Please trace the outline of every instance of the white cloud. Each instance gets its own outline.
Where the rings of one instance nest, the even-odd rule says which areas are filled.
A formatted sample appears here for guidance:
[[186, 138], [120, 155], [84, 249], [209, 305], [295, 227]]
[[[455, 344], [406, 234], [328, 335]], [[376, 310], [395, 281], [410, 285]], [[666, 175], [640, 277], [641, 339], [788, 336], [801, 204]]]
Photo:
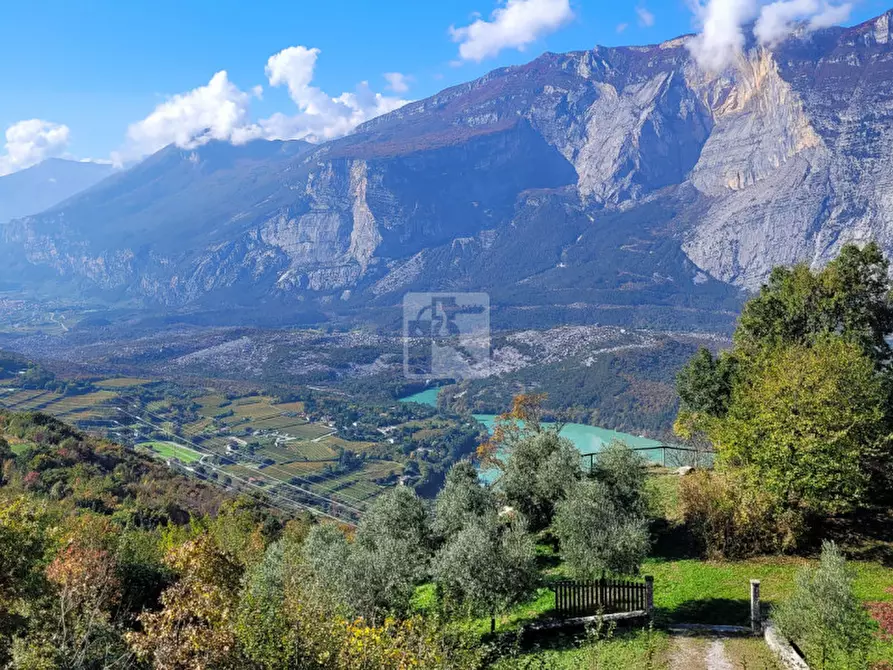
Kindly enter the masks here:
[[619, 34], [624, 33], [629, 26], [629, 24], [627, 23], [621, 23], [616, 26], [616, 32]]
[[711, 71], [721, 71], [730, 65], [742, 50], [745, 42], [744, 25], [755, 19], [759, 12], [759, 3], [755, 0], [705, 0], [695, 0], [693, 7], [698, 22], [701, 26], [701, 31], [688, 45], [692, 54], [703, 69]]
[[266, 71], [271, 86], [286, 85], [292, 100], [299, 109], [299, 114], [291, 116], [279, 113], [258, 123], [260, 136], [270, 139], [306, 139], [310, 141], [320, 141], [339, 137], [348, 133], [361, 123], [394, 110], [406, 104], [407, 100], [380, 94], [372, 91], [367, 82], [361, 82], [353, 92], [345, 92], [334, 98], [311, 84], [319, 50], [298, 46], [288, 48], [272, 56], [268, 61]]
[[835, 5], [819, 0], [781, 0], [763, 7], [753, 32], [762, 44], [772, 45], [780, 43], [797, 29], [798, 24], [805, 23], [806, 29], [811, 30], [832, 26], [846, 20], [849, 16], [853, 6], [849, 3]]
[[265, 70], [270, 85], [276, 87], [285, 86], [299, 113], [292, 115], [278, 112], [267, 118], [253, 121], [250, 112], [251, 101], [262, 97], [263, 87], [256, 86], [246, 93], [230, 81], [225, 71], [217, 72], [207, 85], [174, 96], [157, 106], [151, 114], [128, 128], [125, 148], [111, 156], [116, 164], [142, 157], [170, 144], [189, 149], [215, 139], [240, 144], [256, 139], [305, 139], [309, 141], [329, 140], [347, 134], [360, 123], [400, 107], [409, 101], [373, 92], [367, 82], [361, 82], [354, 90], [332, 97], [312, 84], [319, 49], [296, 46], [282, 50], [268, 59]]
[[640, 26], [645, 27], [652, 27], [655, 23], [655, 15], [644, 6], [638, 6], [635, 11], [638, 16]]
[[479, 18], [469, 25], [460, 28], [450, 27], [450, 33], [453, 41], [459, 43], [459, 53], [462, 60], [479, 62], [487, 58], [495, 56], [504, 49], [511, 48], [521, 50], [542, 37], [555, 31], [573, 19], [574, 15], [568, 0], [507, 0], [505, 5], [494, 10], [489, 21]]
[[754, 35], [762, 44], [771, 46], [779, 43], [798, 29], [808, 32], [840, 23], [848, 18], [851, 8], [849, 3], [830, 2], [826, 0], [778, 0], [772, 3], [766, 3], [761, 0], [692, 0], [692, 8], [700, 28], [699, 34], [689, 42], [689, 49], [701, 67], [711, 71], [720, 71], [731, 65], [744, 48], [747, 26], [755, 20]]
[[152, 153], [169, 144], [190, 148], [203, 144], [211, 140], [226, 140], [238, 143], [251, 138], [249, 127], [249, 110], [251, 98], [257, 95], [257, 88], [250, 93], [242, 91], [230, 81], [226, 71], [219, 71], [211, 79], [208, 84], [174, 96], [157, 106], [153, 112], [144, 119], [129, 126], [127, 133], [127, 144], [123, 151], [112, 156], [117, 163]]
[[70, 131], [67, 126], [37, 119], [18, 121], [6, 130], [5, 154], [0, 154], [0, 176], [30, 167], [48, 158], [64, 155], [69, 141]]
[[406, 93], [409, 89], [412, 78], [404, 74], [397, 72], [388, 72], [383, 75], [388, 83], [388, 88], [392, 91], [399, 94]]

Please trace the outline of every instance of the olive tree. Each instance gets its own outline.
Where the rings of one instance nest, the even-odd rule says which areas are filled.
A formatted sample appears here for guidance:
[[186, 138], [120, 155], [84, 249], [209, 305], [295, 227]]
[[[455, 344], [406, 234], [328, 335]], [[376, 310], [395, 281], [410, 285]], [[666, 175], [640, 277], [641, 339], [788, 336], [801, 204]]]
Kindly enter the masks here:
[[797, 575], [795, 590], [790, 598], [774, 610], [772, 618], [781, 632], [804, 649], [810, 666], [823, 670], [827, 668], [867, 668], [869, 654], [874, 643], [873, 624], [868, 612], [856, 596], [854, 590], [855, 575], [834, 543], [824, 542], [819, 566], [804, 568]]
[[625, 443], [614, 440], [596, 455], [592, 475], [606, 486], [608, 495], [615, 507], [627, 514], [644, 514], [647, 507], [645, 492], [647, 475], [646, 469], [647, 461]]
[[563, 499], [568, 489], [581, 478], [580, 454], [569, 440], [558, 435], [555, 431], [545, 430], [518, 441], [514, 446], [505, 465], [504, 472], [498, 483], [507, 503], [523, 515], [528, 521], [532, 530], [536, 531], [547, 527], [552, 519], [556, 503]]
[[432, 570], [434, 580], [448, 608], [474, 615], [491, 615], [491, 630], [495, 629], [495, 615], [528, 598], [538, 585], [539, 574], [537, 569], [535, 543], [521, 519], [503, 523], [494, 513], [472, 520], [448, 541], [435, 557]]
[[615, 504], [607, 485], [597, 480], [585, 480], [575, 485], [557, 506], [553, 529], [560, 542], [561, 552], [574, 577], [589, 579], [597, 578], [603, 573], [636, 574], [649, 549], [649, 539], [647, 523], [640, 514], [627, 512]]
[[449, 539], [457, 533], [469, 522], [483, 516], [494, 509], [495, 502], [490, 491], [481, 484], [477, 469], [466, 459], [454, 465], [447, 474], [444, 486], [436, 498], [434, 508], [433, 531], [442, 538]]
[[313, 528], [304, 544], [304, 552], [316, 575], [333, 596], [341, 599], [357, 613], [374, 620], [388, 613], [403, 614], [407, 612], [416, 585], [426, 578], [431, 549], [426, 510], [417, 496], [410, 488], [400, 486], [381, 495], [362, 519], [351, 543], [338, 527], [329, 524]]

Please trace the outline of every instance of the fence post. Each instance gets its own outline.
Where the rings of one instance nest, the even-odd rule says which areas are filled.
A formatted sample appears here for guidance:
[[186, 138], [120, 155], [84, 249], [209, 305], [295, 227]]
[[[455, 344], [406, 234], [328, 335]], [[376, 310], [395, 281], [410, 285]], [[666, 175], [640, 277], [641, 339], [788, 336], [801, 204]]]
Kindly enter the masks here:
[[750, 582], [751, 619], [751, 628], [756, 635], [762, 632], [762, 620], [760, 602], [760, 580], [751, 579]]
[[645, 575], [645, 599], [646, 611], [649, 619], [653, 621], [654, 615], [654, 577], [651, 575]]

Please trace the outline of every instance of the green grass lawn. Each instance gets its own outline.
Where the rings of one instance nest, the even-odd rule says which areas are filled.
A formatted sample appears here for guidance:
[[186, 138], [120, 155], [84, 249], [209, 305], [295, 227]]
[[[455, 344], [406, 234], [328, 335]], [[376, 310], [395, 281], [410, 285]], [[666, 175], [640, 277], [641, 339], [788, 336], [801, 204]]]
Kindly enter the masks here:
[[[749, 620], [749, 579], [759, 579], [761, 583], [761, 599], [767, 613], [772, 604], [780, 602], [792, 592], [797, 569], [816, 562], [810, 559], [790, 557], [764, 557], [749, 560], [716, 562], [692, 559], [668, 561], [649, 559], [642, 569], [642, 573], [655, 577], [655, 604], [658, 621], [746, 625]], [[856, 595], [865, 602], [893, 600], [893, 596], [885, 590], [893, 585], [893, 570], [876, 563], [852, 561], [851, 565], [856, 573]]]
[[164, 458], [176, 458], [185, 463], [197, 462], [201, 458], [202, 454], [172, 442], [162, 441], [152, 441], [138, 444], [137, 447], [144, 447]]

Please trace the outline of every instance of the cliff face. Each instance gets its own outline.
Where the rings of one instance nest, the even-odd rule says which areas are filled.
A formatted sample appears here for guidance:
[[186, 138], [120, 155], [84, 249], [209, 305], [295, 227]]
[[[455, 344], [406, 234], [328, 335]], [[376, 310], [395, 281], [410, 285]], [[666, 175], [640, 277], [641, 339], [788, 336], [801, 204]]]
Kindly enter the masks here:
[[702, 72], [691, 59], [683, 38], [653, 46], [545, 55], [524, 66], [499, 70], [369, 122], [347, 138], [313, 147], [304, 143], [254, 143], [243, 148], [211, 144], [191, 152], [171, 147], [54, 210], [3, 227], [4, 272], [67, 278], [106, 295], [169, 305], [224, 298], [236, 305], [272, 295], [289, 301], [392, 302], [407, 289], [439, 288], [489, 290], [507, 302], [572, 305], [651, 305], [719, 309], [735, 291], [722, 285], [756, 288], [776, 263], [825, 262], [846, 242], [876, 239], [893, 253], [893, 11], [865, 24], [795, 36], [773, 51], [754, 46], [732, 67], [719, 75]]

